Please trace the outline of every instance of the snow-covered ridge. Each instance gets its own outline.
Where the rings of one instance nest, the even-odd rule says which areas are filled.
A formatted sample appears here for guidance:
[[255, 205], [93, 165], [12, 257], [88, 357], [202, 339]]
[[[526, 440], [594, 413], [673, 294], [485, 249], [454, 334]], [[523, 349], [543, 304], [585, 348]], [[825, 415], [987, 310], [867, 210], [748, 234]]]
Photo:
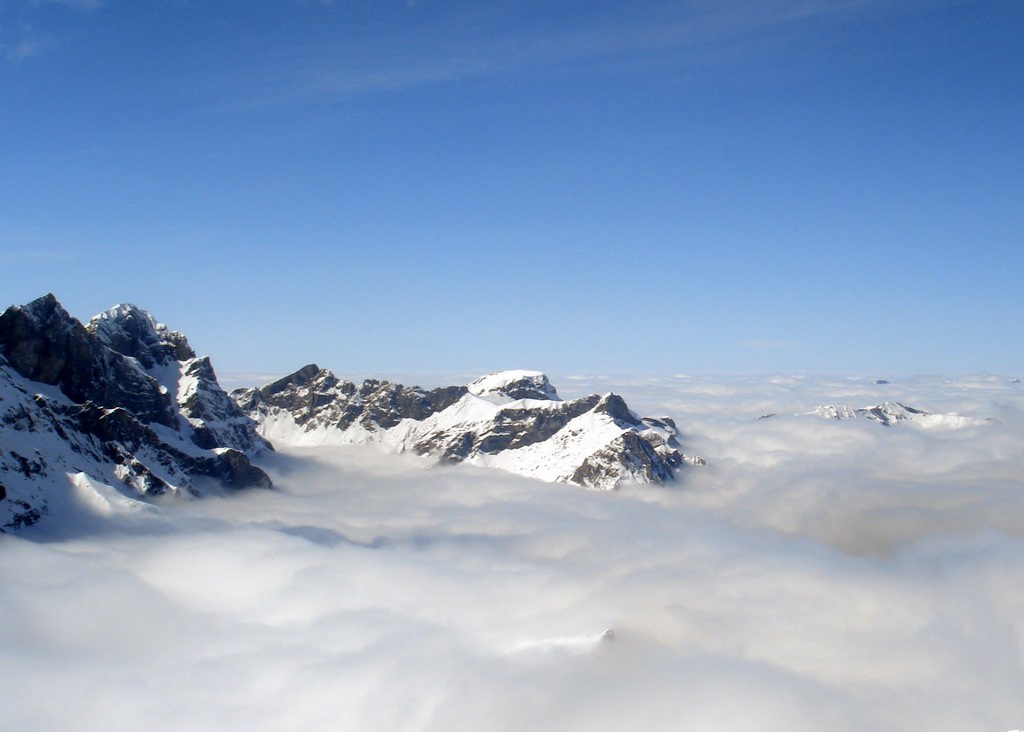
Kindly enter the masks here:
[[482, 376], [470, 383], [467, 387], [468, 391], [478, 397], [493, 395], [515, 399], [534, 399], [560, 401], [560, 397], [544, 373], [536, 371], [512, 370], [492, 373]]
[[260, 424], [261, 435], [274, 442], [291, 445], [374, 443], [395, 451], [431, 455], [443, 462], [463, 462], [496, 468], [549, 481], [567, 482], [598, 489], [611, 489], [623, 483], [659, 483], [672, 480], [676, 469], [688, 460], [681, 454], [675, 425], [670, 418], [639, 418], [616, 394], [594, 395], [563, 402], [544, 373], [533, 371], [506, 371], [484, 376], [466, 385], [429, 390], [370, 379], [358, 386], [312, 364], [265, 387], [238, 390], [232, 393], [241, 408]]
[[173, 360], [186, 361], [196, 356], [184, 335], [159, 322], [148, 312], [132, 304], [119, 304], [93, 317], [85, 327], [103, 343], [113, 350], [136, 359], [147, 369], [166, 364]]
[[965, 416], [954, 413], [940, 414], [929, 413], [897, 402], [887, 401], [879, 405], [861, 408], [852, 408], [846, 405], [833, 404], [820, 406], [807, 415], [821, 418], [838, 420], [864, 418], [886, 426], [891, 426], [903, 423], [910, 423], [927, 429], [957, 429], [969, 426], [984, 424], [985, 420]]

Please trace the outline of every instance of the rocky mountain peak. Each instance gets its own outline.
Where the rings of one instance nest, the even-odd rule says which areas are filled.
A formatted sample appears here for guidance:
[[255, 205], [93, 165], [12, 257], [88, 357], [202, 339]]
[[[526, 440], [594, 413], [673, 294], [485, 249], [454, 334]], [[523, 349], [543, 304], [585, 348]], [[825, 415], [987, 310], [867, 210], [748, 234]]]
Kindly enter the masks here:
[[63, 308], [55, 296], [50, 292], [24, 305], [13, 305], [8, 309], [20, 313], [25, 317], [39, 324], [56, 321], [64, 324], [69, 327], [77, 321]]
[[593, 410], [598, 413], [606, 414], [622, 426], [640, 426], [642, 423], [639, 417], [629, 409], [622, 397], [613, 393], [608, 393], [602, 397]]
[[108, 408], [125, 408], [146, 422], [156, 422], [170, 426], [175, 423], [169, 397], [158, 383], [135, 363], [127, 360], [94, 337], [79, 321], [68, 314], [51, 293], [24, 306], [11, 306], [0, 315], [0, 349], [10, 365], [21, 375], [29, 380], [57, 386], [72, 400], [79, 403], [91, 401]]
[[148, 370], [158, 365], [165, 365], [173, 361], [185, 361], [196, 356], [184, 335], [159, 322], [148, 312], [132, 304], [120, 304], [92, 318], [86, 328], [108, 347], [121, 354], [135, 358]]
[[0, 317], [0, 345], [10, 364], [27, 378], [51, 385], [58, 384], [64, 376], [68, 361], [75, 352], [85, 348], [83, 342], [87, 337], [80, 323], [68, 314], [52, 294], [48, 294], [22, 306], [12, 305]]
[[546, 375], [542, 372], [519, 370], [509, 370], [488, 374], [475, 380], [468, 385], [468, 391], [476, 396], [485, 397], [489, 395], [501, 396], [516, 400], [521, 399], [530, 399], [560, 401], [560, 398]]
[[264, 396], [271, 396], [279, 394], [292, 388], [301, 387], [307, 387], [319, 376], [328, 376], [330, 372], [321, 369], [315, 364], [308, 364], [295, 372], [273, 382], [261, 388], [260, 391]]
[[269, 478], [249, 461], [249, 456], [271, 448], [256, 432], [255, 425], [221, 389], [209, 359], [196, 357], [183, 335], [168, 329], [136, 306], [118, 306], [93, 319], [87, 327], [70, 315], [51, 293], [24, 306], [10, 306], [0, 316], [0, 441], [6, 448], [0, 451], [0, 530], [33, 524], [49, 512], [81, 512], [84, 506], [105, 507], [134, 504], [135, 499], [165, 494], [200, 495], [214, 483], [228, 488], [271, 487]]

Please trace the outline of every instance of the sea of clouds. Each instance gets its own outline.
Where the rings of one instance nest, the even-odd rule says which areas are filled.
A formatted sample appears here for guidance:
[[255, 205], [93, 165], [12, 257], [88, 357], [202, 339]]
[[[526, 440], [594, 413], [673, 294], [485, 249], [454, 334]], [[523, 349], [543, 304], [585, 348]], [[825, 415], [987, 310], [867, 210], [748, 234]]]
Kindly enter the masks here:
[[[614, 389], [639, 413], [676, 417], [687, 454], [701, 454], [709, 464], [682, 470], [677, 485], [595, 493], [467, 466], [437, 467], [429, 460], [356, 446], [281, 451], [264, 462], [278, 489], [172, 504], [79, 522], [54, 523], [0, 538], [0, 664], [5, 688], [1, 727], [20, 730], [707, 730], [1003, 732], [1024, 725], [1024, 390], [1000, 378], [923, 378], [879, 385], [864, 379], [709, 379], [681, 376], [657, 379], [573, 378], [555, 382], [564, 397]], [[884, 400], [990, 420], [960, 429], [888, 428], [866, 420], [830, 421], [799, 415], [827, 402], [869, 407]]]

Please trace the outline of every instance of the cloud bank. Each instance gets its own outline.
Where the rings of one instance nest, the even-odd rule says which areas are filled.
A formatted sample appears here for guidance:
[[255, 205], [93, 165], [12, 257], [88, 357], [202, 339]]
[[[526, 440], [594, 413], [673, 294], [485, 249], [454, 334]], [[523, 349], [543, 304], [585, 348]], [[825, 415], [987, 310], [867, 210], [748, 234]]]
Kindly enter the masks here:
[[[604, 495], [463, 466], [447, 469], [361, 447], [301, 450], [275, 456], [267, 466], [280, 490], [176, 504], [92, 524], [0, 537], [0, 665], [7, 683], [5, 722], [18, 730], [78, 729], [427, 730], [875, 730], [912, 729], [991, 732], [1019, 728], [1024, 720], [1024, 484], [1024, 390], [1003, 380], [926, 380], [882, 386], [859, 380], [708, 380], [686, 377], [614, 385], [647, 412], [673, 414], [708, 467], [686, 471], [677, 487], [636, 487]], [[869, 405], [885, 394], [925, 409], [991, 417], [997, 421], [946, 432], [795, 416], [825, 401]], [[594, 379], [580, 389], [613, 385]]]

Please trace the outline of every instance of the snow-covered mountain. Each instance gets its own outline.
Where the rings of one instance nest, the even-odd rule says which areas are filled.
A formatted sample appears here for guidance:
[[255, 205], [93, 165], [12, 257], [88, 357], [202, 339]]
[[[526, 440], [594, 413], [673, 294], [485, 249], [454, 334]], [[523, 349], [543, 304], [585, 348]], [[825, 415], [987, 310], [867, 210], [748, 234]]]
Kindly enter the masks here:
[[462, 462], [492, 467], [545, 480], [571, 483], [595, 489], [611, 489], [622, 483], [658, 483], [674, 480], [674, 471], [685, 462], [703, 462], [698, 458], [686, 458], [680, 451], [676, 426], [670, 418], [640, 418], [615, 394], [593, 395], [563, 402], [544, 373], [528, 371], [508, 371], [486, 375], [467, 385], [429, 390], [369, 379], [358, 386], [314, 365], [310, 365], [265, 387], [236, 390], [232, 394], [241, 408], [259, 424], [262, 435], [275, 443], [297, 445], [376, 443], [394, 450], [436, 456], [441, 462]]
[[0, 315], [0, 528], [37, 522], [45, 514], [80, 510], [107, 512], [119, 507], [140, 507], [139, 498], [178, 494], [197, 495], [222, 485], [231, 488], [270, 487], [270, 479], [248, 459], [272, 447], [255, 431], [255, 425], [219, 386], [208, 358], [197, 358], [184, 336], [156, 322], [148, 313], [130, 305], [121, 305], [93, 318], [87, 326], [70, 316], [51, 294], [23, 306], [12, 306]]
[[195, 445], [207, 449], [229, 447], [240, 450], [251, 456], [272, 448], [268, 442], [257, 434], [254, 422], [245, 415], [219, 385], [209, 357], [197, 357], [184, 335], [156, 321], [148, 312], [130, 304], [117, 306], [92, 318], [85, 328], [113, 351], [136, 360], [150, 377], [154, 379], [171, 399], [179, 432], [187, 436]]
[[986, 421], [953, 413], [943, 414], [930, 413], [896, 402], [887, 401], [879, 405], [862, 408], [852, 408], [846, 405], [833, 404], [820, 406], [807, 415], [828, 419], [850, 419], [865, 418], [879, 423], [885, 426], [891, 426], [906, 422], [926, 428], [939, 428], [956, 429], [973, 425], [982, 424]]

